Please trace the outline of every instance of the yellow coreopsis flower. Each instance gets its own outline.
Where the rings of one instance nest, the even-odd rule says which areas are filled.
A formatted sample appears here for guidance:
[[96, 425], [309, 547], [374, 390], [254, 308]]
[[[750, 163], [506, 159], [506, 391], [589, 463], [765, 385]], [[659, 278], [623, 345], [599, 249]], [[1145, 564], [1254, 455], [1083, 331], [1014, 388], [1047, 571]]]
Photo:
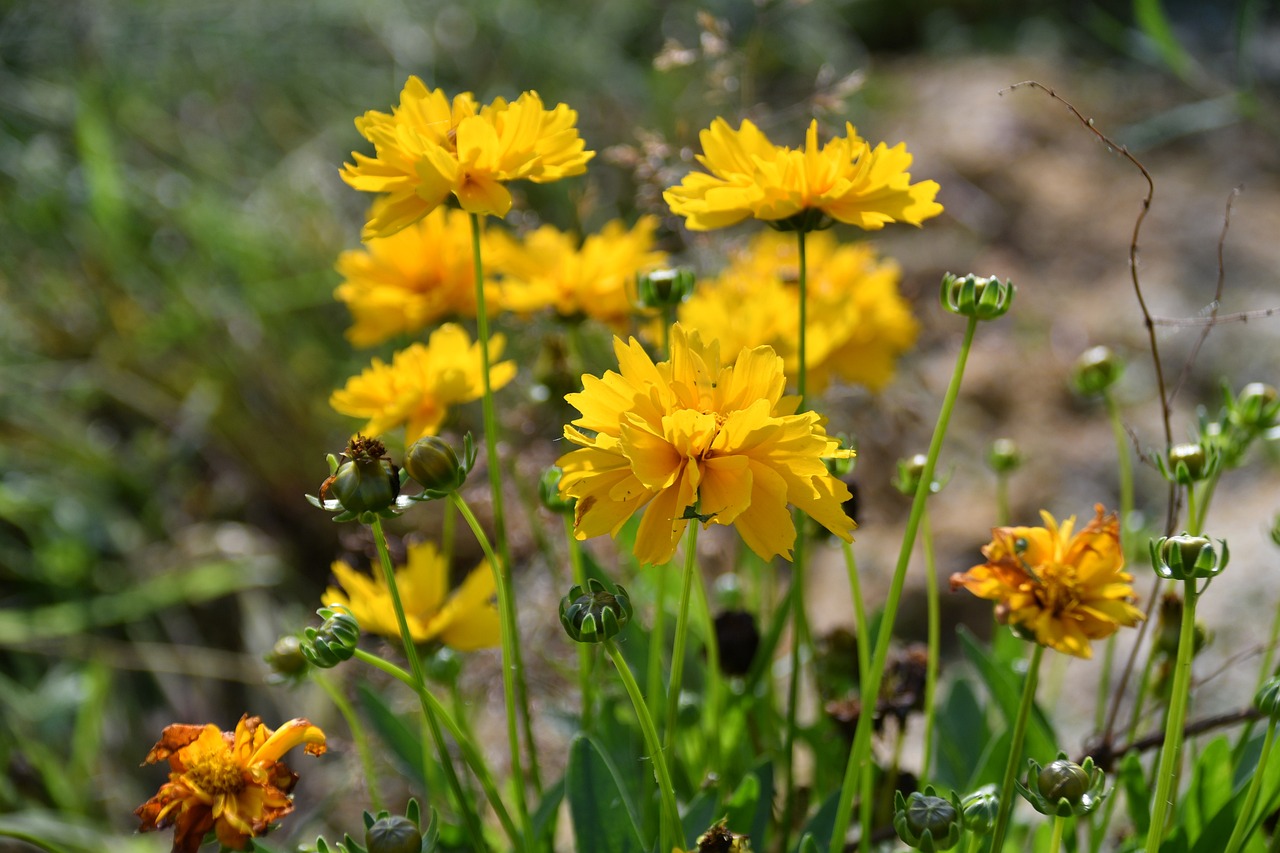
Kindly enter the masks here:
[[645, 509], [636, 536], [635, 554], [642, 563], [660, 564], [670, 560], [690, 519], [735, 526], [748, 546], [765, 560], [779, 553], [789, 560], [796, 533], [787, 505], [796, 505], [837, 536], [850, 541], [854, 525], [841, 506], [851, 496], [846, 486], [829, 473], [822, 459], [852, 456], [825, 432], [821, 416], [813, 412], [795, 414], [798, 398], [783, 396], [785, 378], [781, 359], [768, 346], [741, 350], [732, 365], [721, 365], [718, 342], [704, 344], [698, 333], [676, 324], [671, 331], [671, 360], [655, 364], [636, 340], [613, 342], [620, 371], [583, 377], [584, 391], [565, 397], [582, 415], [564, 429], [564, 438], [580, 447], [559, 458], [561, 495], [576, 498], [575, 534], [578, 539], [616, 533], [634, 512]]
[[[349, 342], [358, 347], [373, 346], [401, 334], [414, 332], [450, 316], [475, 316], [476, 308], [472, 238], [468, 216], [460, 210], [439, 208], [418, 222], [388, 237], [369, 239], [361, 249], [345, 251], [339, 257], [335, 269], [345, 278], [335, 291], [336, 298], [347, 305], [355, 324], [345, 332]], [[486, 305], [493, 311], [498, 305], [498, 290], [486, 279]]]
[[707, 230], [724, 227], [752, 218], [780, 224], [802, 215], [814, 218], [798, 226], [810, 231], [825, 217], [870, 230], [878, 230], [888, 223], [899, 221], [916, 225], [942, 212], [942, 206], [933, 200], [939, 188], [934, 180], [911, 184], [907, 170], [913, 160], [902, 143], [891, 148], [880, 142], [874, 149], [846, 122], [846, 135], [819, 146], [817, 120], [811, 121], [802, 150], [776, 146], [752, 123], [745, 119], [736, 131], [721, 117], [699, 135], [704, 151], [697, 158], [709, 173], [689, 173], [681, 183], [663, 194], [673, 212], [684, 217], [690, 230]]
[[634, 312], [632, 284], [637, 274], [663, 266], [668, 256], [654, 247], [654, 234], [658, 221], [656, 217], [644, 216], [629, 230], [618, 219], [607, 223], [599, 233], [587, 237], [578, 248], [576, 239], [549, 225], [542, 226], [519, 241], [496, 232], [490, 237], [491, 265], [503, 274], [502, 303], [509, 310], [529, 313], [550, 307], [563, 317], [582, 313], [616, 328], [623, 325]]
[[141, 821], [140, 832], [174, 826], [173, 853], [197, 853], [207, 832], [213, 830], [221, 844], [234, 850], [246, 850], [250, 839], [264, 834], [271, 824], [294, 810], [290, 794], [299, 776], [278, 760], [289, 750], [304, 744], [306, 753], [319, 756], [326, 751], [325, 733], [304, 719], [293, 719], [274, 732], [257, 717], [243, 716], [234, 732], [223, 732], [215, 725], [174, 724], [166, 727], [144, 762], [149, 764], [168, 759], [170, 778], [151, 799], [134, 811]]
[[1132, 576], [1125, 572], [1117, 517], [1105, 515], [1102, 505], [1095, 506], [1096, 517], [1073, 537], [1074, 516], [1059, 525], [1049, 513], [1042, 511], [1045, 527], [1005, 527], [993, 529], [993, 540], [981, 550], [988, 561], [951, 577], [952, 589], [963, 587], [979, 597], [997, 601], [996, 616], [1037, 643], [1077, 657], [1091, 658], [1091, 642], [1114, 634], [1121, 626], [1133, 627], [1145, 617], [1133, 604]]
[[[405, 445], [410, 444], [423, 436], [437, 434], [450, 405], [480, 399], [483, 394], [480, 342], [472, 342], [466, 330], [455, 324], [445, 324], [432, 333], [426, 345], [415, 343], [395, 354], [390, 365], [375, 358], [367, 370], [348, 380], [345, 386], [331, 395], [330, 405], [340, 413], [369, 420], [359, 431], [365, 435], [380, 436], [401, 425], [405, 426]], [[488, 344], [491, 386], [495, 391], [508, 383], [517, 372], [513, 361], [497, 362], [505, 342], [502, 335], [493, 335]]]
[[[411, 635], [416, 644], [437, 641], [460, 651], [494, 647], [500, 643], [499, 615], [494, 602], [496, 592], [493, 574], [487, 560], [476, 567], [456, 590], [448, 591], [449, 567], [433, 543], [423, 542], [408, 545], [406, 564], [395, 569], [395, 579]], [[399, 640], [400, 633], [387, 584], [380, 572], [371, 577], [338, 560], [331, 565], [339, 586], [326, 589], [323, 600], [326, 605], [341, 604], [348, 607], [363, 631]]]
[[548, 111], [536, 92], [525, 92], [513, 103], [500, 98], [481, 108], [469, 92], [449, 100], [441, 89], [429, 90], [417, 76], [409, 78], [392, 113], [372, 111], [355, 120], [358, 131], [375, 146], [374, 158], [353, 151], [354, 164], [344, 164], [342, 179], [357, 190], [387, 195], [386, 202], [365, 225], [365, 236], [385, 237], [421, 218], [452, 195], [467, 213], [505, 216], [513, 203], [505, 182], [522, 179], [544, 183], [583, 173], [594, 152], [586, 151], [576, 127], [577, 113], [562, 103]]
[[[870, 245], [840, 243], [830, 231], [807, 235], [808, 300], [806, 357], [810, 390], [821, 390], [833, 375], [878, 392], [892, 379], [897, 360], [914, 342], [919, 330], [908, 303], [898, 292], [900, 269], [894, 261], [880, 259]], [[722, 274], [700, 286], [679, 310], [681, 322], [719, 340], [728, 352], [742, 346], [770, 345], [784, 360], [788, 374], [798, 369], [799, 312], [797, 287], [798, 251], [794, 238], [768, 230], [755, 236], [745, 251], [735, 255]]]

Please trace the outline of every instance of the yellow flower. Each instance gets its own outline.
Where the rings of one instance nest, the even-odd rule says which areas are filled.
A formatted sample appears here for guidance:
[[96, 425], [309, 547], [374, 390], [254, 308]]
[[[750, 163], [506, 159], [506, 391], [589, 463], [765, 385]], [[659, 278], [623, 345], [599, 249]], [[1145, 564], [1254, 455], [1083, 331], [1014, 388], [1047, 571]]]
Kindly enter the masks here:
[[635, 511], [645, 508], [636, 536], [635, 554], [642, 563], [660, 564], [670, 560], [691, 516], [708, 524], [735, 524], [747, 545], [765, 560], [779, 553], [789, 560], [796, 533], [787, 504], [797, 506], [839, 537], [850, 541], [853, 525], [841, 504], [851, 496], [846, 486], [829, 473], [822, 459], [852, 456], [824, 432], [822, 417], [812, 411], [796, 415], [797, 397], [782, 397], [785, 382], [782, 361], [768, 346], [742, 350], [732, 365], [721, 365], [718, 342], [704, 345], [698, 333], [676, 324], [671, 331], [671, 360], [655, 364], [635, 339], [613, 341], [620, 368], [601, 377], [583, 375], [584, 391], [565, 397], [582, 415], [563, 430], [565, 438], [580, 447], [559, 458], [561, 495], [576, 498], [575, 535], [579, 540], [617, 531]]
[[173, 853], [196, 853], [208, 831], [215, 830], [218, 842], [234, 850], [246, 850], [250, 839], [266, 832], [270, 824], [294, 810], [290, 794], [299, 777], [278, 759], [291, 749], [304, 743], [307, 754], [320, 755], [326, 751], [325, 733], [304, 719], [292, 719], [274, 732], [257, 717], [243, 716], [234, 732], [223, 732], [215, 725], [174, 724], [166, 727], [144, 762], [149, 764], [168, 759], [170, 770], [169, 782], [134, 812], [141, 820], [140, 831], [150, 831], [174, 826]]
[[1091, 641], [1111, 636], [1120, 626], [1133, 627], [1145, 617], [1133, 604], [1132, 576], [1123, 571], [1124, 561], [1116, 516], [1105, 516], [1101, 504], [1095, 506], [1096, 517], [1073, 537], [1074, 515], [1060, 526], [1048, 512], [1041, 512], [1046, 527], [1006, 527], [993, 529], [993, 541], [981, 549], [988, 562], [952, 576], [952, 589], [963, 587], [979, 597], [999, 602], [996, 617], [1040, 644], [1077, 657], [1091, 658]]
[[[902, 143], [889, 149], [881, 142], [874, 149], [846, 122], [846, 134], [819, 147], [816, 119], [809, 126], [803, 150], [776, 146], [751, 122], [744, 120], [736, 131], [721, 117], [699, 135], [705, 152], [697, 158], [710, 173], [689, 173], [681, 183], [663, 194], [673, 212], [686, 218], [690, 230], [707, 230], [729, 226], [750, 218], [779, 223], [810, 212], [869, 230], [877, 230], [896, 220], [916, 225], [942, 212], [942, 206], [933, 201], [939, 187], [933, 180], [911, 184], [907, 169], [913, 160]], [[817, 221], [806, 223], [805, 231], [816, 225]]]
[[[471, 229], [466, 213], [440, 207], [418, 222], [388, 237], [369, 239], [362, 249], [345, 251], [339, 257], [335, 269], [345, 278], [335, 291], [336, 298], [346, 304], [355, 322], [345, 335], [355, 347], [374, 346], [400, 334], [411, 333], [451, 316], [475, 317], [476, 307]], [[498, 289], [486, 280], [486, 304], [491, 312], [497, 308]]]
[[588, 236], [579, 249], [575, 239], [551, 226], [542, 226], [519, 241], [496, 233], [491, 236], [491, 264], [503, 274], [502, 297], [504, 307], [513, 311], [529, 313], [551, 306], [562, 317], [581, 313], [617, 328], [624, 325], [634, 312], [632, 284], [637, 274], [657, 268], [666, 262], [666, 254], [654, 249], [653, 238], [658, 222], [656, 217], [644, 216], [629, 230], [618, 220], [611, 221], [597, 234]]
[[[395, 354], [390, 365], [375, 358], [369, 367], [331, 395], [330, 405], [340, 413], [370, 420], [359, 430], [365, 435], [380, 436], [401, 425], [406, 426], [405, 443], [410, 444], [423, 436], [436, 434], [445, 418], [449, 405], [477, 400], [483, 395], [480, 343], [472, 343], [466, 331], [456, 324], [445, 324], [432, 333], [427, 344], [415, 343]], [[503, 335], [493, 335], [489, 343], [491, 387], [496, 390], [508, 383], [517, 372], [513, 361], [497, 363], [504, 345]]]
[[[444, 558], [431, 542], [409, 544], [407, 551], [407, 564], [396, 568], [395, 577], [411, 636], [416, 643], [438, 641], [457, 650], [466, 651], [497, 646], [500, 641], [499, 615], [494, 603], [495, 587], [492, 571], [486, 560], [476, 567], [453, 593], [448, 592], [449, 568]], [[331, 586], [325, 591], [323, 603], [347, 605], [363, 631], [399, 640], [400, 633], [387, 584], [379, 571], [371, 577], [338, 560], [332, 564], [332, 570], [341, 588]]]
[[[810, 391], [820, 391], [834, 375], [878, 392], [893, 378], [897, 358], [912, 346], [919, 331], [908, 302], [898, 292], [900, 271], [895, 261], [878, 259], [874, 249], [865, 243], [841, 244], [829, 231], [807, 235], [808, 304], [806, 357]], [[745, 251], [736, 255], [722, 274], [700, 286], [678, 312], [682, 323], [718, 340], [727, 352], [742, 346], [770, 345], [783, 358], [788, 374], [798, 370], [798, 258], [795, 238], [767, 230], [755, 236]]]
[[375, 158], [353, 152], [354, 164], [344, 164], [341, 177], [356, 190], [385, 194], [387, 199], [365, 226], [365, 236], [385, 237], [416, 221], [453, 195], [467, 213], [505, 216], [513, 202], [505, 183], [519, 178], [544, 183], [583, 173], [594, 152], [586, 151], [575, 126], [577, 114], [563, 103], [548, 111], [536, 92], [525, 92], [513, 103], [500, 98], [481, 108], [469, 92], [449, 100], [441, 89], [429, 91], [417, 76], [409, 78], [392, 113], [369, 111], [355, 122], [360, 133], [375, 146]]

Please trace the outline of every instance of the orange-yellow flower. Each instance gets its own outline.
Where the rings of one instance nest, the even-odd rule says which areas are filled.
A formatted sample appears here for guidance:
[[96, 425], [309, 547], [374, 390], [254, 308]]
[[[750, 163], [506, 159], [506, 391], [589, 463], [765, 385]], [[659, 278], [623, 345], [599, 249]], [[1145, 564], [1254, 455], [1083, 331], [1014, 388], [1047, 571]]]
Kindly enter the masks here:
[[490, 264], [503, 274], [502, 305], [512, 311], [529, 313], [550, 307], [562, 316], [585, 315], [616, 328], [623, 326], [634, 313], [632, 284], [637, 274], [657, 268], [666, 262], [666, 254], [655, 249], [653, 237], [658, 223], [657, 217], [645, 216], [629, 230], [618, 219], [607, 223], [599, 233], [588, 236], [579, 249], [576, 239], [551, 226], [542, 226], [519, 241], [495, 232], [490, 237]]
[[[372, 436], [381, 436], [401, 425], [405, 426], [405, 444], [410, 444], [423, 436], [437, 434], [450, 405], [480, 399], [483, 394], [480, 344], [472, 342], [466, 331], [456, 324], [445, 324], [432, 333], [426, 345], [415, 343], [395, 354], [390, 365], [375, 358], [367, 370], [348, 380], [345, 386], [331, 395], [330, 404], [339, 413], [369, 419], [359, 432]], [[498, 362], [505, 342], [502, 335], [492, 335], [488, 345], [491, 387], [496, 390], [508, 383], [516, 373], [514, 361]]]
[[521, 179], [544, 183], [583, 173], [594, 152], [586, 151], [576, 127], [577, 113], [562, 103], [547, 111], [537, 92], [525, 92], [513, 103], [500, 98], [481, 108], [471, 93], [463, 93], [450, 101], [441, 89], [429, 90], [417, 76], [409, 78], [391, 114], [371, 110], [355, 120], [357, 129], [375, 148], [374, 158], [353, 151], [354, 164], [344, 164], [341, 178], [356, 190], [385, 194], [387, 199], [365, 226], [365, 237], [385, 237], [421, 218], [452, 195], [467, 213], [505, 216], [513, 203], [505, 182]]
[[[406, 564], [395, 569], [395, 579], [411, 635], [416, 644], [437, 641], [460, 651], [494, 647], [500, 644], [499, 615], [494, 602], [495, 582], [487, 560], [475, 568], [457, 589], [448, 592], [449, 569], [444, 557], [431, 542], [409, 544]], [[340, 604], [348, 607], [363, 631], [398, 640], [401, 636], [387, 583], [380, 572], [372, 577], [337, 560], [331, 567], [341, 589], [331, 586], [324, 592], [325, 605]]]
[[846, 122], [846, 135], [819, 146], [817, 120], [810, 123], [802, 150], [776, 146], [754, 124], [745, 119], [736, 131], [721, 117], [700, 134], [704, 153], [697, 157], [708, 173], [689, 173], [681, 183], [663, 194], [673, 212], [684, 217], [690, 230], [707, 230], [729, 226], [750, 218], [779, 223], [810, 211], [819, 216], [803, 228], [810, 231], [823, 216], [868, 230], [878, 230], [888, 223], [899, 221], [916, 225], [942, 212], [942, 206], [933, 200], [939, 188], [934, 180], [911, 184], [907, 170], [913, 160], [902, 143], [890, 148], [881, 143], [874, 148]]
[[584, 390], [565, 397], [582, 415], [564, 429], [564, 438], [580, 447], [559, 458], [561, 495], [576, 498], [575, 535], [579, 540], [617, 531], [635, 511], [645, 510], [636, 535], [635, 554], [642, 563], [660, 564], [670, 560], [690, 519], [736, 526], [748, 546], [765, 560], [779, 553], [789, 560], [796, 533], [787, 505], [799, 507], [837, 536], [850, 541], [854, 525], [841, 506], [851, 496], [846, 486], [830, 474], [822, 459], [852, 456], [824, 431], [822, 417], [812, 411], [796, 415], [797, 397], [783, 397], [785, 378], [781, 359], [768, 346], [742, 350], [732, 365], [722, 365], [717, 341], [704, 344], [698, 333], [676, 324], [671, 331], [671, 359], [655, 364], [635, 339], [613, 341], [620, 368], [601, 377], [583, 375]]
[[288, 751], [304, 743], [307, 754], [320, 755], [326, 751], [325, 733], [304, 719], [292, 719], [274, 732], [257, 717], [243, 716], [234, 732], [223, 732], [215, 725], [174, 724], [166, 727], [144, 762], [149, 764], [168, 759], [170, 778], [151, 799], [134, 811], [141, 821], [141, 832], [174, 826], [173, 853], [196, 853], [210, 829], [214, 831], [220, 843], [234, 850], [245, 850], [250, 839], [264, 834], [270, 824], [294, 810], [290, 794], [299, 777], [279, 760]]
[[1120, 626], [1133, 627], [1145, 617], [1133, 604], [1132, 576], [1123, 571], [1124, 561], [1116, 516], [1105, 516], [1102, 505], [1095, 506], [1096, 517], [1073, 537], [1074, 516], [1059, 525], [1049, 513], [1042, 511], [1045, 527], [1005, 527], [993, 529], [993, 540], [981, 550], [988, 561], [951, 577], [952, 589], [963, 587], [979, 597], [997, 601], [997, 617], [1037, 643], [1077, 657], [1091, 658], [1091, 642], [1112, 635]]
[[[388, 237], [369, 239], [361, 249], [343, 251], [335, 267], [344, 280], [335, 291], [336, 298], [346, 304], [355, 322], [345, 334], [355, 347], [374, 346], [400, 334], [413, 333], [448, 317], [475, 317], [476, 309], [472, 237], [468, 215], [456, 209], [438, 208], [420, 221]], [[486, 279], [486, 305], [491, 312], [498, 307], [498, 289]]]

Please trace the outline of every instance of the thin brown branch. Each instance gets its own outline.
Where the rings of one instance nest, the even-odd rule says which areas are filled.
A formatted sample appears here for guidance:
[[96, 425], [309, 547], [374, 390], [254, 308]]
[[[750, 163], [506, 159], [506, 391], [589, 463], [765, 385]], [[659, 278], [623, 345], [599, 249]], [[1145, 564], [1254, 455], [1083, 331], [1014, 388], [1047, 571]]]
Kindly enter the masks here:
[[1186, 381], [1202, 346], [1216, 322], [1221, 304], [1225, 282], [1225, 272], [1224, 249], [1226, 237], [1229, 229], [1233, 204], [1243, 188], [1238, 185], [1229, 194], [1225, 208], [1223, 224], [1217, 245], [1217, 278], [1215, 292], [1208, 316], [1194, 345], [1185, 360], [1178, 379], [1169, 396], [1169, 401], [1171, 405]]
[[1159, 326], [1182, 327], [1209, 327], [1233, 322], [1244, 323], [1254, 320], [1280, 315], [1280, 307], [1269, 308], [1238, 312], [1223, 315], [1189, 318], [1153, 317], [1153, 322]]

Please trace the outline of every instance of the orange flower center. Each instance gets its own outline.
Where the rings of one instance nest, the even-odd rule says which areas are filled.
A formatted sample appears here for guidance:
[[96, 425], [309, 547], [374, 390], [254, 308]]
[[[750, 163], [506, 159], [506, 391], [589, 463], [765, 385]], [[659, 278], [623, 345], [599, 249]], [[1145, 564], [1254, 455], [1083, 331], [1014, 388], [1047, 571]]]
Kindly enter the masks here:
[[1036, 594], [1045, 609], [1057, 616], [1076, 608], [1081, 602], [1075, 567], [1063, 564], [1048, 563], [1037, 567], [1037, 573], [1041, 582], [1036, 585]]
[[185, 776], [192, 785], [212, 796], [239, 792], [244, 787], [243, 770], [228, 751], [205, 755], [189, 767]]

